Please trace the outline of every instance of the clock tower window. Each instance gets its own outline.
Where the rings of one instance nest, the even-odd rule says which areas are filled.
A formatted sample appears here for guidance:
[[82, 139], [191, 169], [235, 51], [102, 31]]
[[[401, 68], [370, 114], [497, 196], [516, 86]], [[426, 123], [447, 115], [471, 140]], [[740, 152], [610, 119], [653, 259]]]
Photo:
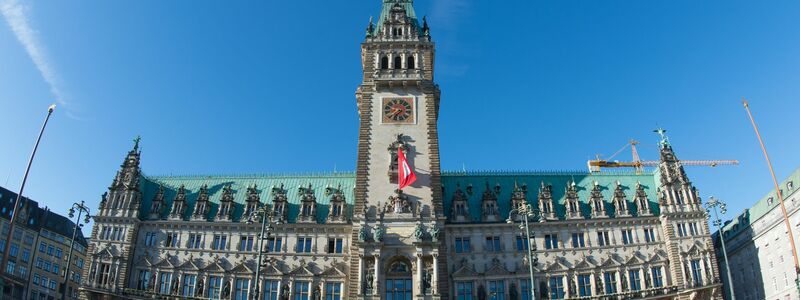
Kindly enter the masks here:
[[385, 56], [385, 55], [381, 57], [380, 69], [385, 70], [389, 68], [389, 60], [388, 56]]
[[396, 69], [402, 69], [402, 57], [400, 56], [395, 56], [394, 59], [394, 64], [393, 68]]
[[412, 56], [408, 56], [407, 59], [407, 69], [414, 69], [416, 68], [415, 63], [415, 58]]

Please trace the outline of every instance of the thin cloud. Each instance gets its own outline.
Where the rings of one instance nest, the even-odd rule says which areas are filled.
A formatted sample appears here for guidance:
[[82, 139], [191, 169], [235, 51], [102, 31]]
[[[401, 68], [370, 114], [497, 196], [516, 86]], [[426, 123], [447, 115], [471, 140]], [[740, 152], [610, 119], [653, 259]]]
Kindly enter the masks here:
[[447, 30], [452, 30], [457, 28], [462, 18], [467, 17], [471, 14], [471, 3], [466, 0], [436, 0], [433, 4], [431, 15], [435, 21], [437, 27], [441, 26], [443, 28]]
[[50, 92], [54, 95], [59, 106], [65, 109], [66, 115], [74, 119], [78, 119], [70, 110], [70, 105], [65, 98], [65, 95], [60, 87], [60, 83], [59, 78], [49, 61], [45, 53], [45, 48], [38, 38], [37, 32], [31, 27], [26, 13], [29, 11], [29, 7], [21, 3], [17, 0], [0, 0], [0, 11], [17, 39], [24, 48], [43, 78], [50, 88]]

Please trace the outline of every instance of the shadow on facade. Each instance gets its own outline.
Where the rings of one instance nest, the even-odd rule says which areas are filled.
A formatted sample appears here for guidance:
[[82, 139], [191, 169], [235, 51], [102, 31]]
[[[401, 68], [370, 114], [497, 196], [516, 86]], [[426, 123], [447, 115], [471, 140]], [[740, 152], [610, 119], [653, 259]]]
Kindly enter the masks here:
[[[747, 211], [739, 216], [737, 220], [727, 221], [724, 226], [724, 235], [730, 268], [735, 296], [740, 299], [765, 299], [766, 295], [765, 291], [766, 283], [761, 269], [760, 252], [765, 250], [757, 248], [754, 242], [755, 234], [751, 226], [749, 218], [749, 211]], [[731, 283], [728, 280], [726, 265], [722, 251], [718, 232], [712, 236], [720, 270], [720, 274], [723, 284], [723, 294], [725, 299], [732, 299], [730, 292], [730, 287]]]

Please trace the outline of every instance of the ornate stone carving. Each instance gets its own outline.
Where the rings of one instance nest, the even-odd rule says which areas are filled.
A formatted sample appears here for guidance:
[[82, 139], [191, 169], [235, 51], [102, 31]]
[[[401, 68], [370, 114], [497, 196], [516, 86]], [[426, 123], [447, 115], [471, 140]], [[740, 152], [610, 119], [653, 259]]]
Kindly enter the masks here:
[[415, 228], [414, 233], [415, 240], [418, 242], [422, 242], [424, 237], [424, 230], [421, 224], [418, 223]]
[[346, 202], [345, 196], [341, 189], [341, 184], [336, 189], [330, 188], [331, 187], [326, 188], [326, 194], [332, 194], [331, 198], [329, 202], [329, 210], [326, 222], [339, 223], [346, 222], [347, 220], [345, 212]]
[[385, 230], [383, 226], [384, 225], [377, 224], [373, 234], [373, 237], [374, 241], [378, 242], [382, 242], [384, 236]]
[[542, 180], [538, 196], [539, 205], [539, 209], [541, 213], [543, 220], [555, 220], [556, 216], [553, 204], [552, 189], [552, 185], [546, 185]]
[[284, 186], [281, 182], [280, 186], [276, 187], [273, 186], [271, 193], [273, 206], [273, 210], [276, 216], [277, 216], [283, 220], [286, 220], [288, 217], [288, 199], [287, 192], [284, 188]]
[[459, 183], [457, 186], [452, 198], [451, 220], [455, 222], [462, 222], [469, 221], [469, 211], [468, 196], [462, 190]]
[[592, 212], [592, 217], [597, 218], [603, 218], [607, 217], [604, 198], [602, 194], [601, 187], [599, 183], [595, 181], [591, 192], [590, 193], [590, 200]]
[[390, 196], [387, 201], [384, 208], [384, 213], [403, 214], [408, 214], [412, 212], [411, 204], [407, 196], [402, 192], [404, 191], [397, 189], [399, 190], [395, 190], [395, 195]]
[[210, 202], [209, 201], [208, 188], [205, 184], [200, 188], [199, 192], [192, 218], [196, 220], [206, 220], [209, 209]]
[[613, 201], [616, 214], [616, 216], [621, 217], [626, 217], [630, 216], [630, 215], [627, 203], [627, 199], [622, 186], [618, 181], [614, 193], [614, 197]]
[[498, 185], [492, 190], [487, 180], [481, 203], [482, 211], [482, 218], [484, 222], [491, 222], [498, 221], [500, 217], [499, 213], [499, 209], [497, 201], [497, 195], [500, 191], [500, 186]]
[[573, 180], [567, 185], [565, 193], [565, 197], [567, 212], [567, 219], [578, 219], [583, 218], [580, 207], [580, 203], [576, 184]]
[[316, 223], [317, 221], [316, 214], [317, 210], [317, 206], [316, 197], [313, 188], [310, 183], [307, 188], [302, 186], [298, 188], [298, 193], [301, 197], [301, 207], [300, 211], [298, 215], [297, 222], [303, 223]]
[[229, 184], [224, 187], [219, 206], [219, 210], [217, 216], [217, 220], [227, 221], [231, 220], [234, 208], [234, 199], [233, 192], [232, 188], [230, 184]]

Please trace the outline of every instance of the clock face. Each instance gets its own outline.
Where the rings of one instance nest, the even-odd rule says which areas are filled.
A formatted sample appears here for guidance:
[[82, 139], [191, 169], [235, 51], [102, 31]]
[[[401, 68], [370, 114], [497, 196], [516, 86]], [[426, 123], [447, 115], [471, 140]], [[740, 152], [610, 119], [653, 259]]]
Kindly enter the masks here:
[[414, 123], [414, 99], [409, 97], [405, 97], [401, 98], [383, 98], [383, 123], [400, 123], [405, 124]]

